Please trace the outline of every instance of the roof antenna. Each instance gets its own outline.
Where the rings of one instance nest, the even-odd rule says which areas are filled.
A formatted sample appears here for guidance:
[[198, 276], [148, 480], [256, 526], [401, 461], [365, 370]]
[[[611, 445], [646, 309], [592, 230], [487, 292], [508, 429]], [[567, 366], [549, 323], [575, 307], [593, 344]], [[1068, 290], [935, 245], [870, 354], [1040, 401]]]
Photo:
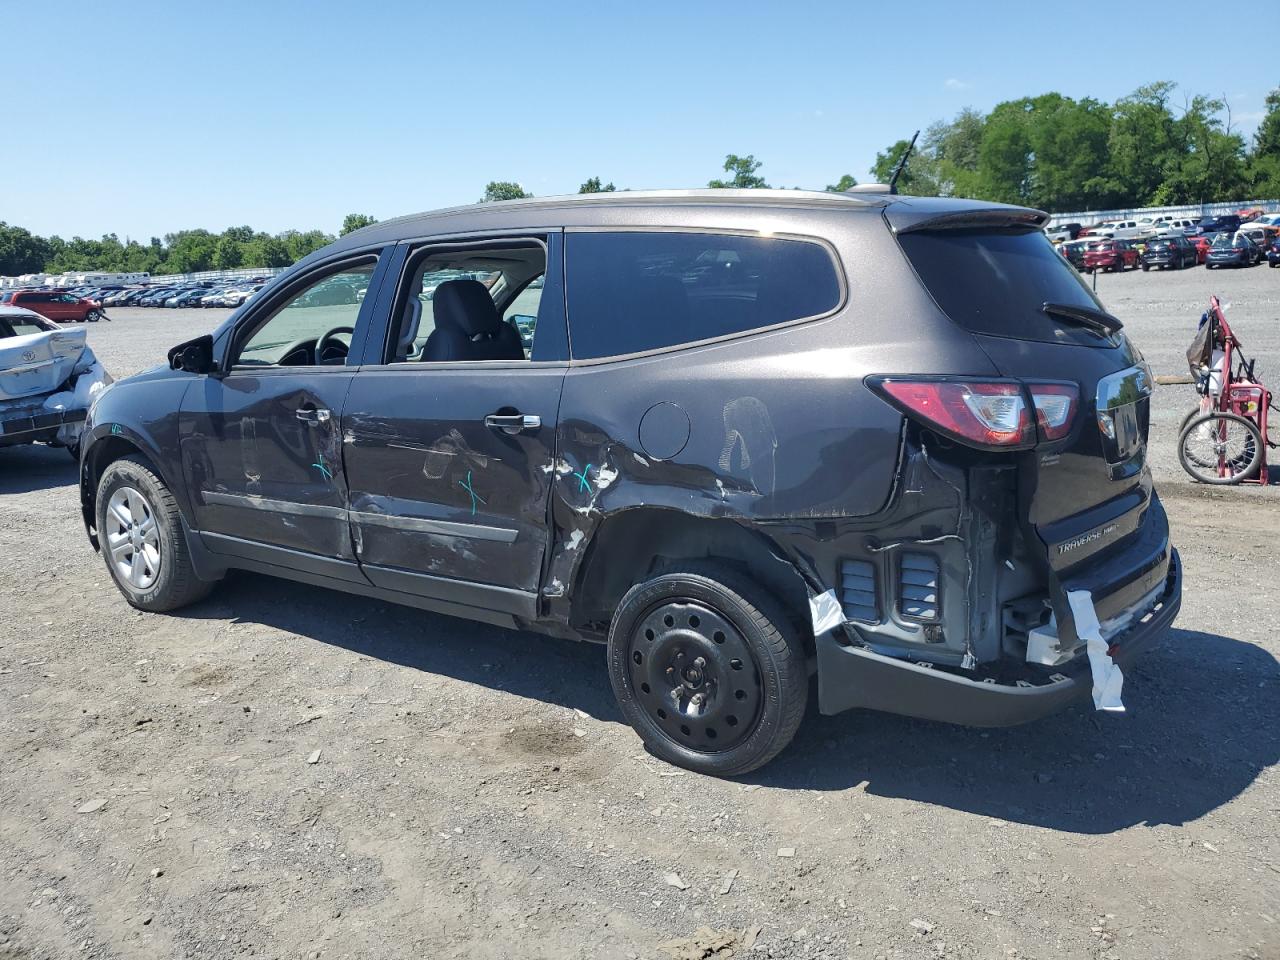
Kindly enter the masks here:
[[908, 145], [898, 163], [890, 180], [888, 185], [890, 194], [897, 194], [896, 184], [909, 158], [912, 153], [919, 134], [919, 129], [913, 135]]

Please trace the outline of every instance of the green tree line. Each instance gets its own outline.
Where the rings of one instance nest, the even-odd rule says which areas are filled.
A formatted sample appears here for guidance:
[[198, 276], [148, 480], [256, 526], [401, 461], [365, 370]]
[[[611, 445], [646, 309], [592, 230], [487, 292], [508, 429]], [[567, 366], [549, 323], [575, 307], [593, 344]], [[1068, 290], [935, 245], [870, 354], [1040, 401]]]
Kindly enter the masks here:
[[[301, 231], [289, 230], [270, 235], [247, 226], [230, 227], [218, 235], [203, 229], [185, 230], [151, 238], [146, 244], [133, 239], [123, 241], [115, 234], [107, 234], [99, 239], [40, 237], [23, 228], [0, 222], [0, 276], [90, 271], [111, 272], [147, 272], [154, 275], [174, 274], [243, 267], [285, 267], [336, 240], [333, 235], [320, 230]], [[339, 232], [340, 236], [378, 221], [366, 214], [348, 214]]]
[[[1077, 100], [1055, 93], [1002, 102], [986, 114], [970, 109], [929, 126], [899, 180], [900, 193], [966, 197], [1027, 205], [1051, 211], [1074, 211], [1280, 198], [1280, 88], [1267, 95], [1265, 113], [1254, 136], [1248, 141], [1236, 127], [1226, 100], [1202, 95], [1178, 95], [1175, 83], [1159, 82], [1146, 85], [1111, 104], [1088, 98]], [[904, 138], [877, 155], [872, 174], [886, 183], [908, 143]]]
[[[1198, 94], [1179, 96], [1175, 83], [1163, 81], [1145, 85], [1112, 104], [1089, 98], [1076, 100], [1055, 92], [1003, 102], [985, 114], [969, 108], [929, 126], [899, 179], [899, 191], [907, 194], [967, 197], [1020, 204], [1058, 212], [1280, 198], [1280, 87], [1269, 94], [1257, 132], [1247, 140], [1235, 126], [1227, 100]], [[0, 221], [0, 275], [74, 271], [148, 272], [159, 275], [214, 269], [287, 266], [336, 239], [323, 230], [259, 233], [247, 226], [229, 228], [218, 235], [203, 229], [178, 231], [144, 243], [110, 234], [97, 239], [42, 237]], [[727, 154], [721, 176], [707, 182], [713, 188], [768, 188], [755, 155]], [[878, 182], [887, 182], [908, 144], [904, 138], [877, 154], [871, 173]], [[531, 197], [516, 180], [487, 183], [481, 202]], [[579, 187], [580, 194], [610, 192], [620, 188], [593, 175]], [[348, 214], [339, 235], [377, 222], [367, 214]], [[858, 183], [847, 172], [825, 190], [842, 192]]]

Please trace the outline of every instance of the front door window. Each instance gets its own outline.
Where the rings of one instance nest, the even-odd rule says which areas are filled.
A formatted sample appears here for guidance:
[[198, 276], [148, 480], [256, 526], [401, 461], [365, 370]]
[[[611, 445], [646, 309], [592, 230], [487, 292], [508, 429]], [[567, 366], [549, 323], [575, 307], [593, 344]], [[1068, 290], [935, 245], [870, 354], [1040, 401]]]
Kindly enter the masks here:
[[372, 278], [375, 264], [371, 261], [366, 264], [352, 265], [317, 279], [298, 292], [243, 339], [232, 366], [298, 366], [341, 365], [345, 363], [358, 314]]

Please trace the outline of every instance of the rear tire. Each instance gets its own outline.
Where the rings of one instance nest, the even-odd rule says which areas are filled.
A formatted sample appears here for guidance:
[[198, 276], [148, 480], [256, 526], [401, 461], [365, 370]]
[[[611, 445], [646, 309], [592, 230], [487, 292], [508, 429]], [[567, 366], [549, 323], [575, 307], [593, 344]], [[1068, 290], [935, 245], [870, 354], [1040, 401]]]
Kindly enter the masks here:
[[806, 660], [800, 637], [785, 612], [768, 592], [732, 569], [712, 562], [689, 562], [674, 566], [629, 590], [618, 605], [608, 636], [608, 661], [611, 684], [623, 714], [653, 754], [670, 763], [712, 776], [738, 776], [761, 767], [791, 743], [803, 717], [809, 692]]
[[103, 558], [109, 573], [127, 602], [136, 608], [152, 612], [163, 612], [186, 606], [206, 596], [215, 584], [197, 578], [185, 538], [179, 509], [170, 490], [142, 456], [129, 456], [113, 462], [103, 471], [95, 497], [96, 525]]

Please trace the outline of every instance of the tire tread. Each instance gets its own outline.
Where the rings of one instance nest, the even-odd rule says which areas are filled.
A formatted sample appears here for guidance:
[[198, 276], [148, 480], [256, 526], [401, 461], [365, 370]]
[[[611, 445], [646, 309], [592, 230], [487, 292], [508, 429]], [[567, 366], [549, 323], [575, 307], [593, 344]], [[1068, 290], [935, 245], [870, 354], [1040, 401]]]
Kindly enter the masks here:
[[[140, 602], [138, 596], [121, 587], [121, 593], [132, 606], [152, 612], [166, 612], [189, 605], [207, 596], [216, 583], [199, 579], [192, 563], [184, 537], [180, 509], [170, 489], [155, 472], [149, 460], [139, 454], [131, 454], [112, 461], [102, 473], [95, 496], [95, 516], [100, 522], [102, 515], [102, 493], [113, 472], [127, 474], [136, 471], [151, 489], [148, 493], [154, 494], [157, 502], [153, 504], [155, 511], [164, 515], [164, 536], [170, 540], [170, 553], [162, 558], [170, 570], [170, 576], [159, 596]], [[115, 575], [104, 545], [103, 556], [113, 580]], [[129, 465], [121, 470], [121, 464]]]
[[[730, 593], [739, 606], [738, 612], [751, 622], [764, 644], [779, 684], [781, 710], [767, 745], [736, 763], [708, 764], [700, 768], [664, 753], [663, 758], [715, 776], [740, 776], [759, 768], [775, 758], [793, 739], [804, 717], [809, 689], [807, 664], [802, 641], [782, 606], [769, 592], [732, 567], [712, 560], [695, 560], [670, 563], [659, 569], [629, 591], [619, 604], [619, 610], [624, 609], [631, 597], [659, 578], [677, 576], [704, 581], [710, 586]], [[610, 638], [611, 648], [615, 636], [611, 628]]]

